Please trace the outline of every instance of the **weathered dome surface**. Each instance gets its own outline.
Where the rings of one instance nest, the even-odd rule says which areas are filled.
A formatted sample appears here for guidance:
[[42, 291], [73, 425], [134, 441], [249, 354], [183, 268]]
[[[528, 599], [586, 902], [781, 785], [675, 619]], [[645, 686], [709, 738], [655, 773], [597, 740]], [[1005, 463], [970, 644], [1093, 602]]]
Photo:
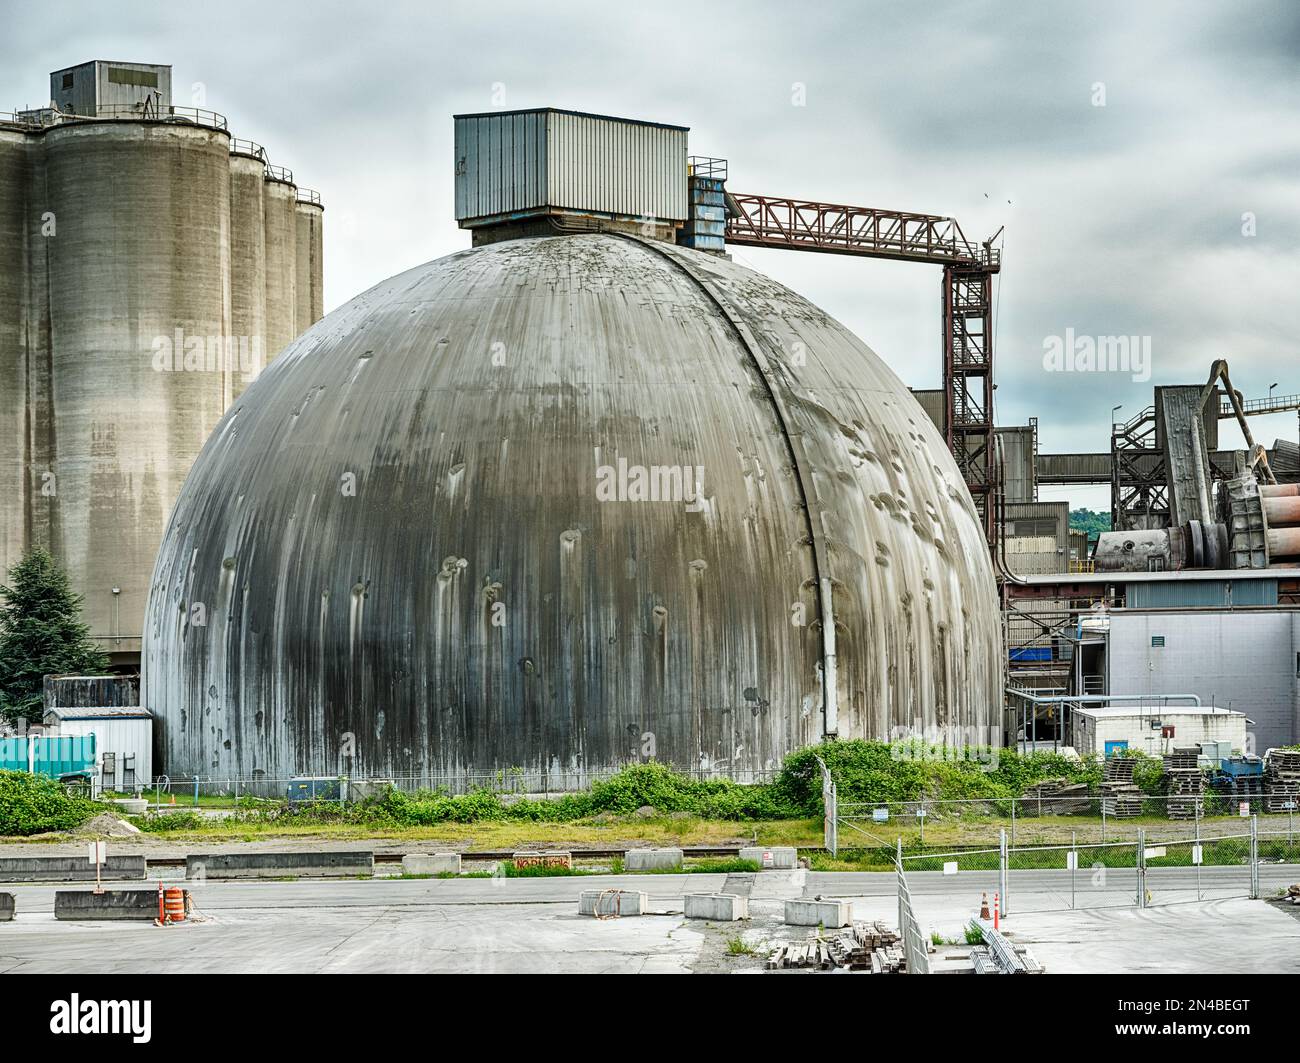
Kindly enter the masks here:
[[[994, 577], [973, 506], [941, 437], [910, 393], [864, 344], [819, 309], [772, 280], [725, 259], [609, 234], [507, 241], [455, 254], [393, 277], [325, 317], [276, 359], [227, 412], [187, 478], [157, 561], [146, 623], [144, 698], [160, 721], [165, 768], [171, 775], [352, 770], [358, 774], [431, 775], [513, 768], [600, 769], [653, 755], [684, 768], [761, 769], [833, 728], [842, 737], [892, 737], [898, 728], [958, 728], [963, 741], [988, 741], [1001, 716], [1000, 634]], [[637, 485], [651, 480], [657, 500], [638, 500]], [[834, 637], [821, 624], [829, 601]]]

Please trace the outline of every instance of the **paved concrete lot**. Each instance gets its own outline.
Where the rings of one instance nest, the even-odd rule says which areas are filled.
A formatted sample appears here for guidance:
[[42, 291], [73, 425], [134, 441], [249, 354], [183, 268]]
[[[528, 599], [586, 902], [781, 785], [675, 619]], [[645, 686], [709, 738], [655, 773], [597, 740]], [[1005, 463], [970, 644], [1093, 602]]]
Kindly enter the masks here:
[[[203, 922], [167, 928], [128, 923], [56, 923], [53, 918], [54, 885], [17, 886], [18, 918], [0, 926], [0, 973], [49, 972], [122, 973], [243, 972], [522, 972], [663, 973], [762, 967], [762, 956], [720, 963], [726, 939], [740, 933], [752, 945], [804, 936], [805, 931], [780, 925], [784, 898], [845, 896], [853, 901], [854, 918], [897, 922], [894, 875], [799, 872], [734, 875], [583, 876], [574, 878], [254, 882], [198, 883], [192, 892]], [[1028, 945], [1049, 972], [1300, 972], [1300, 921], [1268, 904], [1239, 899], [1161, 905], [1144, 910], [1118, 906], [1125, 887], [1115, 888], [1116, 905], [1071, 911], [1025, 911], [1060, 895], [1059, 872], [1034, 872], [1018, 883], [1006, 929], [1017, 943]], [[990, 879], [983, 872], [949, 876], [929, 873], [908, 876], [923, 929], [958, 938]], [[670, 913], [603, 921], [576, 916], [578, 892], [593, 888], [639, 889], [650, 893], [650, 911]], [[708, 925], [683, 920], [681, 896], [686, 892], [735, 891], [751, 898], [749, 924]], [[1300, 879], [1300, 870], [1276, 870], [1277, 881]]]

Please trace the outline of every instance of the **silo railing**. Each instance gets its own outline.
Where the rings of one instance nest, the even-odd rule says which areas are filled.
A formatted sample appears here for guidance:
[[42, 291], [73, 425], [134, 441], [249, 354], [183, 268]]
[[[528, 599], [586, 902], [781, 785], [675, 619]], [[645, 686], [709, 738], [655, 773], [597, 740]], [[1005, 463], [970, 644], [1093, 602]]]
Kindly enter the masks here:
[[267, 177], [274, 180], [292, 184], [294, 181], [293, 172], [287, 168], [267, 164]]
[[319, 192], [309, 188], [297, 187], [297, 201], [317, 205], [321, 205], [321, 198]]
[[270, 163], [265, 148], [261, 145], [253, 141], [239, 138], [231, 138], [230, 153], [250, 156], [259, 159], [264, 165]]

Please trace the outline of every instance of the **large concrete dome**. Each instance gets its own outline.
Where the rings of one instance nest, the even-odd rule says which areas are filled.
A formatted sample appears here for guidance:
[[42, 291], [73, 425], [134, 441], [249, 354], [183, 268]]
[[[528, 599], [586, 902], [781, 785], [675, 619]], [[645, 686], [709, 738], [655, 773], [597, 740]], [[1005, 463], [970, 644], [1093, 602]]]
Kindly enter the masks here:
[[590, 234], [507, 241], [454, 254], [385, 281], [319, 321], [266, 369], [222, 419], [185, 482], [156, 564], [146, 624], [144, 698], [159, 720], [165, 768], [172, 776], [312, 772], [435, 776], [507, 769], [600, 770], [652, 755], [680, 767], [741, 771], [774, 766], [786, 752], [831, 734], [889, 738], [901, 727], [950, 729], [964, 741], [997, 741], [1001, 701], [1000, 634], [994, 577], [973, 506], [940, 435], [902, 384], [862, 342], [812, 304], [766, 277], [722, 258], [618, 235]]

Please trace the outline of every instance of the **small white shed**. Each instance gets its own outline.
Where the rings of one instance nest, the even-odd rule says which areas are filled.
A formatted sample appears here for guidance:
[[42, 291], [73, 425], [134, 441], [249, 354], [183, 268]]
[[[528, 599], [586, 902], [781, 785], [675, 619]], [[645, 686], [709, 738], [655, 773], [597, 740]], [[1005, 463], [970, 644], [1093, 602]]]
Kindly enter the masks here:
[[1246, 751], [1248, 719], [1243, 712], [1211, 706], [1120, 704], [1072, 707], [1072, 743], [1080, 755], [1092, 754], [1108, 757], [1126, 750], [1133, 750], [1155, 756], [1174, 750], [1213, 742], [1226, 743], [1235, 751]]
[[132, 793], [137, 787], [147, 786], [152, 780], [152, 715], [147, 709], [137, 706], [80, 707], [54, 707], [47, 710], [43, 719], [50, 733], [70, 736], [95, 735], [98, 766], [94, 788]]

